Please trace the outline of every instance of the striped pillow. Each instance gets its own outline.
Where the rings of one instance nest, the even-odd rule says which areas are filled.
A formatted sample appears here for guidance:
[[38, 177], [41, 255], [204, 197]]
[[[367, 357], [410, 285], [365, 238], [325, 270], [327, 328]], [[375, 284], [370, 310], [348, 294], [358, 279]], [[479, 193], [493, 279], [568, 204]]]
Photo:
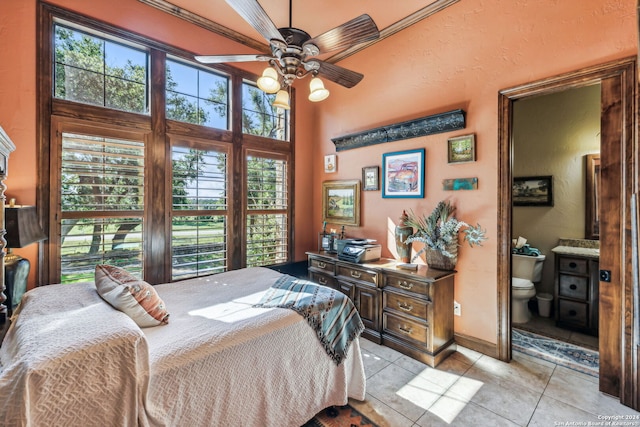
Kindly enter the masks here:
[[146, 282], [133, 276], [123, 269], [108, 265], [97, 265], [95, 269], [95, 285], [100, 296], [112, 306], [128, 315], [141, 327], [149, 327], [167, 324], [169, 315], [162, 300], [157, 293], [153, 286]]

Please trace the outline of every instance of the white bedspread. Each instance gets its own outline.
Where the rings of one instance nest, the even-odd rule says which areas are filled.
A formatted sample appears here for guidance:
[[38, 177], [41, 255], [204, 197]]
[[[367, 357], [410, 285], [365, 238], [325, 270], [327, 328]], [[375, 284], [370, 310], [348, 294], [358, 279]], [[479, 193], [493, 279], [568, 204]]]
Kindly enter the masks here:
[[38, 288], [25, 294], [22, 306], [0, 349], [0, 425], [51, 426], [259, 426], [298, 427], [327, 406], [345, 404], [349, 396], [361, 400], [365, 397], [365, 377], [358, 340], [352, 343], [347, 359], [338, 367], [330, 358], [304, 319], [292, 310], [252, 308], [267, 288], [279, 277], [279, 273], [262, 267], [224, 273], [203, 278], [155, 286], [171, 314], [168, 325], [141, 329], [124, 314], [113, 309], [99, 297], [93, 284], [55, 285]]
[[143, 329], [150, 347], [151, 377], [149, 392], [149, 412], [168, 426], [247, 426], [298, 427], [327, 406], [346, 404], [349, 396], [361, 400], [365, 394], [365, 379], [358, 339], [352, 343], [348, 358], [339, 366], [334, 363], [303, 317], [291, 310], [278, 308], [264, 309], [252, 307], [281, 274], [265, 268], [252, 268], [156, 287], [171, 313], [169, 325]]
[[11, 326], [0, 349], [0, 426], [136, 426], [139, 420], [146, 421], [143, 402], [148, 382], [148, 354], [146, 341], [139, 327], [125, 314], [115, 310], [101, 299], [92, 283], [71, 285], [54, 285], [37, 288], [25, 294], [16, 320]]

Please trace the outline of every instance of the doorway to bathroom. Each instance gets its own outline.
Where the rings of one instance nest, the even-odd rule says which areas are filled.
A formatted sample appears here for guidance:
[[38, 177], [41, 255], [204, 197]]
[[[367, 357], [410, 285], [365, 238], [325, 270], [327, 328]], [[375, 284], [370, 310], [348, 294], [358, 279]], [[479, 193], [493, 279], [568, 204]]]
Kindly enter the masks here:
[[512, 328], [529, 332], [598, 351], [598, 310], [597, 279], [591, 282], [592, 272], [598, 270], [598, 256], [599, 242], [586, 224], [588, 218], [587, 197], [588, 160], [600, 154], [600, 126], [601, 84], [596, 82], [590, 85], [575, 87], [540, 96], [522, 98], [513, 103], [512, 158], [511, 166], [514, 182], [514, 195], [512, 209]]
[[632, 255], [636, 249], [630, 236], [638, 231], [633, 213], [637, 212], [638, 170], [638, 157], [636, 104], [637, 96], [636, 78], [637, 66], [635, 58], [627, 58], [504, 90], [499, 93], [499, 114], [498, 169], [499, 180], [498, 221], [498, 334], [497, 353], [500, 360], [510, 360], [512, 348], [511, 295], [511, 257], [513, 193], [513, 112], [516, 101], [560, 92], [570, 88], [579, 88], [600, 84], [601, 99], [600, 104], [600, 191], [598, 198], [600, 205], [600, 237], [598, 306], [602, 315], [599, 319], [599, 387], [601, 391], [620, 398], [621, 402], [636, 409], [640, 407], [638, 356], [640, 352], [640, 337], [637, 310], [638, 285], [633, 283], [637, 273], [632, 267]]

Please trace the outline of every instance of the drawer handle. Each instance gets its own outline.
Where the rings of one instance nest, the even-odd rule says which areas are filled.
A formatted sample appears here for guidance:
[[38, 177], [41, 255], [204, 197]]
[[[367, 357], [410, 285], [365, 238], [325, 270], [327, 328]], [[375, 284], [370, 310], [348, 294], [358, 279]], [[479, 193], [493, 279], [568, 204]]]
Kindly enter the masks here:
[[574, 262], [570, 262], [570, 265], [569, 263], [570, 268], [575, 269], [577, 266], [578, 265]]
[[353, 270], [351, 270], [350, 273], [351, 277], [355, 278], [359, 278], [361, 277], [361, 273]]
[[406, 303], [400, 302], [398, 302], [398, 308], [402, 310], [408, 312], [412, 311], [413, 307], [412, 305]]
[[576, 290], [577, 288], [578, 287], [574, 284], [572, 284], [568, 287], [572, 290]]
[[570, 316], [576, 316], [577, 314], [578, 313], [574, 310], [570, 310], [569, 313]]
[[326, 268], [326, 263], [324, 262], [320, 262], [322, 261], [318, 262], [318, 267], [322, 269]]
[[403, 289], [408, 290], [412, 289], [413, 285], [413, 283], [408, 283], [405, 281], [399, 281], [398, 284], [399, 287]]
[[325, 278], [321, 277], [320, 278], [319, 276], [318, 281], [321, 285], [325, 285], [327, 284], [327, 280]]
[[410, 327], [400, 326], [399, 329], [401, 332], [408, 335], [411, 334], [412, 330], [412, 328]]

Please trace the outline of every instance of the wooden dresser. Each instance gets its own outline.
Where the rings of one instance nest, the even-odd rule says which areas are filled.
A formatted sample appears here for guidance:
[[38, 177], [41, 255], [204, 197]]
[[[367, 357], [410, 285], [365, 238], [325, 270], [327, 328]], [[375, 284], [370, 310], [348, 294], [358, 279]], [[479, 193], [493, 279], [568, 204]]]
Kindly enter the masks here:
[[307, 252], [308, 260], [308, 271], [310, 280], [340, 290], [351, 298], [359, 312], [365, 327], [363, 337], [395, 349], [430, 366], [435, 366], [456, 350], [454, 339], [453, 315], [454, 293], [454, 272], [430, 269], [422, 264], [416, 271], [397, 269], [395, 260], [383, 258], [376, 262], [359, 264], [340, 260], [336, 255], [323, 252]]

